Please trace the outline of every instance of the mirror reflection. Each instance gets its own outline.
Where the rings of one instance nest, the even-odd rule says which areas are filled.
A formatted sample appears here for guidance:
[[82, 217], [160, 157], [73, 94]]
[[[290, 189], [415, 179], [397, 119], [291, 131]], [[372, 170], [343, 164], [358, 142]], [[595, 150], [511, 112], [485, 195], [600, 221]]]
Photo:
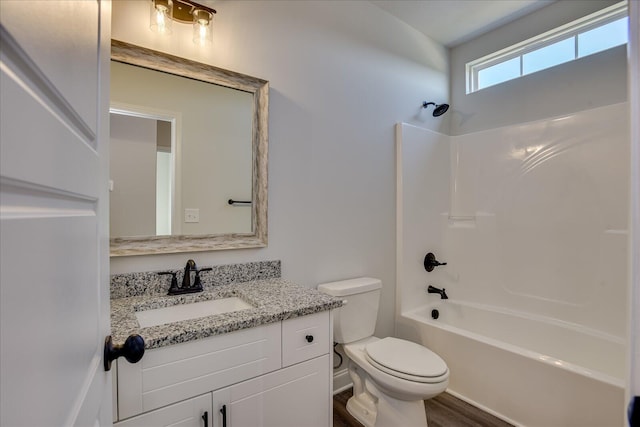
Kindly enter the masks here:
[[162, 235], [193, 235], [252, 232], [251, 210], [248, 205], [229, 205], [228, 199], [251, 201], [252, 171], [252, 126], [253, 94], [234, 89], [112, 61], [111, 73], [112, 77], [111, 92], [112, 109], [111, 120], [111, 237]]
[[[268, 81], [118, 41], [112, 39], [111, 102], [111, 256], [137, 255], [263, 247], [267, 245], [267, 162], [268, 140]], [[231, 199], [245, 203], [230, 204]]]

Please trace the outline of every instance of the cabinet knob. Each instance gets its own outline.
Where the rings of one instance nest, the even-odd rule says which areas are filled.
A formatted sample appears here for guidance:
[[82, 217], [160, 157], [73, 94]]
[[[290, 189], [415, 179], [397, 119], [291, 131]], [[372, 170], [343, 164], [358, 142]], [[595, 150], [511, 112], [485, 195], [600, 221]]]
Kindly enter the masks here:
[[305, 340], [309, 343], [313, 342], [314, 338], [313, 335], [306, 335]]
[[110, 335], [106, 337], [103, 354], [104, 371], [110, 371], [111, 367], [111, 362], [121, 356], [124, 356], [126, 360], [132, 363], [138, 362], [144, 356], [144, 339], [139, 335], [133, 335], [129, 336], [123, 345], [113, 345], [112, 338]]

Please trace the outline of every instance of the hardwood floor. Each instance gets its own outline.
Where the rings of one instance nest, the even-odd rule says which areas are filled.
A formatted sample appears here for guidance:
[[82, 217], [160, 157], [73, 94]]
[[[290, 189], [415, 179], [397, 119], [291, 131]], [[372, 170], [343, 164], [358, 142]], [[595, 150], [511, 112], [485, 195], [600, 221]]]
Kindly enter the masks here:
[[[501, 420], [453, 396], [443, 392], [442, 394], [432, 399], [425, 401], [425, 405], [427, 413], [427, 419], [429, 427], [513, 427], [512, 425]], [[334, 427], [362, 427], [362, 425], [349, 414], [346, 409], [346, 402], [352, 395], [352, 388], [334, 396], [333, 400], [334, 404], [333, 415]]]
[[363, 427], [360, 423], [347, 412], [346, 408], [346, 404], [348, 400], [353, 394], [352, 389], [349, 389], [333, 396], [333, 427]]

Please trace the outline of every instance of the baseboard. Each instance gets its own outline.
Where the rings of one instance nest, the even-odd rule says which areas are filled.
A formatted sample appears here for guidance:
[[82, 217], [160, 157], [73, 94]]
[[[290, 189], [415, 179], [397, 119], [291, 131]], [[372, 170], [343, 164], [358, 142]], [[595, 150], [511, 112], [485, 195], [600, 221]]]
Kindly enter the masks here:
[[523, 427], [522, 425], [500, 413], [493, 410], [461, 394], [454, 391], [447, 387], [446, 392], [451, 395], [476, 407], [481, 410], [494, 416], [516, 427]]
[[333, 382], [333, 395], [337, 394], [352, 387], [353, 385], [347, 369], [345, 368], [338, 371], [334, 371]]

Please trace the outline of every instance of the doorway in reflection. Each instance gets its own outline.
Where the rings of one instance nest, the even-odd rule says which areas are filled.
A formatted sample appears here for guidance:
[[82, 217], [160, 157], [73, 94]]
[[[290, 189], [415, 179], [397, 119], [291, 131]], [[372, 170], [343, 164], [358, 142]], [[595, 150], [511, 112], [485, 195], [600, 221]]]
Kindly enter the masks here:
[[173, 168], [172, 131], [172, 122], [151, 117], [143, 117], [113, 112], [110, 115], [110, 130], [111, 134], [110, 155], [110, 223], [111, 235], [124, 236], [156, 235], [161, 236], [172, 235]]

